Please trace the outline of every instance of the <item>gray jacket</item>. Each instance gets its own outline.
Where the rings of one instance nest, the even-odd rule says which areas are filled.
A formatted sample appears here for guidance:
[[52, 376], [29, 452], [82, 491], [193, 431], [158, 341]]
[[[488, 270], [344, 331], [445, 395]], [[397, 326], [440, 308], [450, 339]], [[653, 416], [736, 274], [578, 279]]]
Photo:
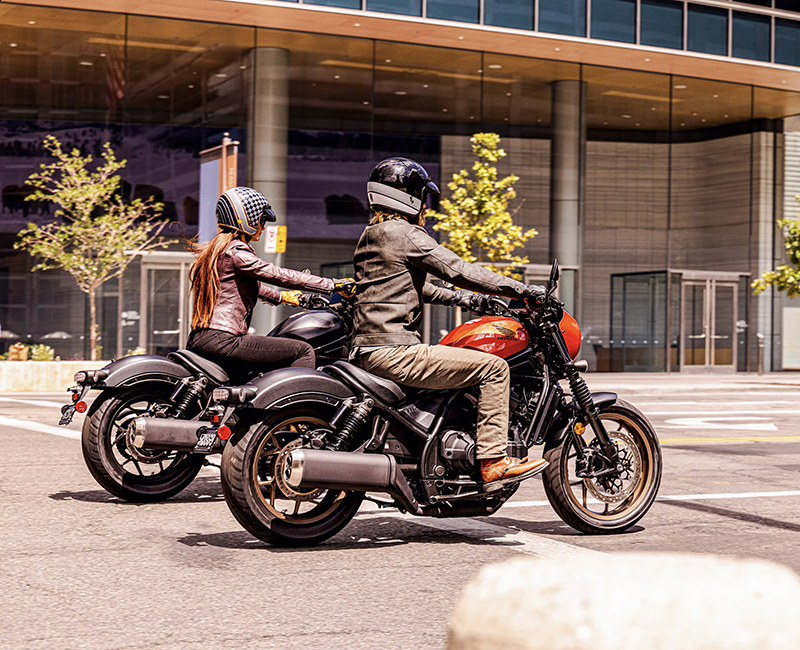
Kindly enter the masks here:
[[468, 263], [438, 243], [421, 227], [413, 225], [402, 219], [395, 219], [367, 226], [358, 243], [354, 256], [355, 277], [357, 286], [354, 314], [354, 335], [352, 344], [354, 348], [393, 345], [414, 345], [420, 343], [418, 330], [423, 302], [449, 304], [454, 300], [454, 291], [436, 287], [425, 281], [428, 273], [462, 288], [479, 292], [514, 297], [521, 297], [525, 286], [517, 281], [497, 274], [477, 265]]
[[236, 335], [246, 334], [250, 324], [253, 308], [258, 298], [272, 305], [281, 303], [280, 291], [259, 282], [265, 282], [292, 289], [298, 289], [329, 293], [333, 291], [333, 280], [280, 267], [267, 262], [258, 257], [249, 244], [235, 239], [218, 258], [219, 290], [208, 328], [232, 333]]

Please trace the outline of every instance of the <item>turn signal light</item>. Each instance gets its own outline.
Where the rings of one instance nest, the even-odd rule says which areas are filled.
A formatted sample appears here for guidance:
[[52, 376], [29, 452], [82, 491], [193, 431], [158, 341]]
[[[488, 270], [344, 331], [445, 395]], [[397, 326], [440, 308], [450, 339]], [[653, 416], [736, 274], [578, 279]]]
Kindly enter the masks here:
[[75, 408], [78, 413], [83, 413], [87, 410], [88, 406], [86, 402], [82, 401], [78, 401], [75, 405]]
[[227, 388], [217, 388], [212, 391], [212, 400], [216, 402], [224, 402], [228, 400], [230, 393]]
[[217, 436], [222, 440], [227, 440], [231, 437], [232, 431], [228, 426], [223, 425], [217, 429]]
[[87, 377], [87, 373], [83, 371], [80, 371], [75, 373], [73, 378], [76, 384], [82, 384], [86, 381]]

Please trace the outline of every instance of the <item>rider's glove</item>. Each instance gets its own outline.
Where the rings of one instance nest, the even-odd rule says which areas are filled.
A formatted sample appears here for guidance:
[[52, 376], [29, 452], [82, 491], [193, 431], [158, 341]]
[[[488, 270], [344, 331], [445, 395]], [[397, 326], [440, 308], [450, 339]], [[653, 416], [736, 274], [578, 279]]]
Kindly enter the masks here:
[[525, 284], [523, 287], [522, 298], [538, 298], [544, 296], [546, 293], [546, 288], [540, 285], [532, 285]]
[[354, 296], [356, 291], [356, 284], [353, 278], [344, 278], [340, 279], [334, 279], [334, 291], [339, 293], [346, 298], [350, 298]]
[[485, 304], [485, 296], [465, 290], [454, 290], [451, 305], [477, 313], [480, 311], [480, 307]]
[[281, 299], [281, 304], [285, 304], [295, 306], [300, 306], [300, 299], [302, 295], [302, 291], [296, 290], [290, 291], [280, 291]]

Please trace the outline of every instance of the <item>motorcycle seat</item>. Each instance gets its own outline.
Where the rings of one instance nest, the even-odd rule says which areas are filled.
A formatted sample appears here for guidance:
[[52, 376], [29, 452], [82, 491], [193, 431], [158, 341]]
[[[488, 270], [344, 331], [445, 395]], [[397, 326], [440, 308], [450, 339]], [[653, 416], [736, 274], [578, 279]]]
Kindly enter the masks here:
[[325, 366], [322, 370], [327, 373], [339, 377], [352, 388], [360, 392], [365, 392], [377, 398], [387, 406], [394, 406], [406, 398], [406, 394], [400, 386], [391, 380], [374, 375], [354, 365], [344, 361], [338, 360], [331, 365]]
[[229, 375], [217, 364], [193, 352], [186, 349], [180, 349], [170, 353], [166, 356], [181, 365], [191, 372], [208, 376], [215, 382], [220, 385], [229, 384], [231, 381]]

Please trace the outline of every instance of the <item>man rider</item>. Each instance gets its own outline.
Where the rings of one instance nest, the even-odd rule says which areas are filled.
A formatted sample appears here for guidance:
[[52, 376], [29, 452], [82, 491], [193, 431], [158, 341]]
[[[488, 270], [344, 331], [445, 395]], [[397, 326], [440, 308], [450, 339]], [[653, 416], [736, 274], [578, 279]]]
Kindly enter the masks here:
[[465, 261], [436, 242], [424, 229], [427, 195], [440, 192], [422, 166], [407, 158], [390, 158], [378, 163], [369, 177], [367, 189], [371, 218], [357, 245], [354, 256], [357, 289], [354, 312], [353, 362], [369, 372], [412, 387], [450, 389], [479, 386], [477, 438], [477, 452], [482, 480], [490, 491], [507, 483], [519, 481], [542, 472], [548, 463], [542, 459], [520, 461], [506, 455], [509, 409], [509, 367], [505, 359], [476, 350], [421, 343], [418, 330], [423, 302], [473, 308], [484, 298], [468, 291], [438, 288], [425, 280], [429, 274], [469, 290], [517, 298], [542, 295], [544, 287], [524, 284]]

